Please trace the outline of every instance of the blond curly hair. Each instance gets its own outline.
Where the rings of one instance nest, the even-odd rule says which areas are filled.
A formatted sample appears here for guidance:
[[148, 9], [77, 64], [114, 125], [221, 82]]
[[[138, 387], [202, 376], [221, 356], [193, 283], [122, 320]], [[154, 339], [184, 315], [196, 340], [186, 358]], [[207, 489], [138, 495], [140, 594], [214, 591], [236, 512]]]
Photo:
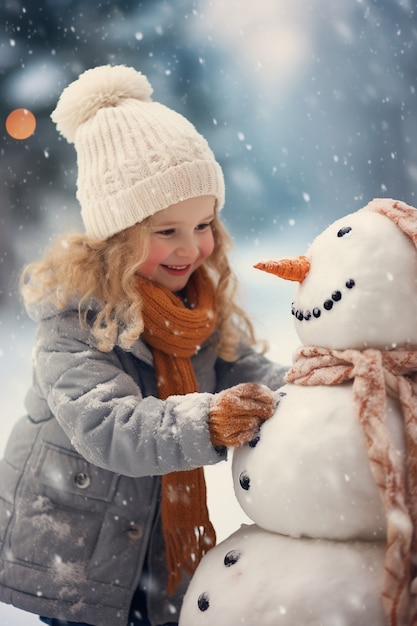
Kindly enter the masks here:
[[[149, 250], [151, 217], [122, 231], [105, 240], [98, 240], [76, 232], [60, 236], [41, 260], [27, 265], [22, 272], [21, 283], [21, 294], [26, 305], [48, 298], [60, 310], [64, 309], [70, 299], [76, 295], [81, 323], [87, 324], [88, 304], [93, 298], [101, 307], [92, 325], [91, 331], [99, 350], [106, 352], [111, 350], [117, 342], [128, 350], [143, 332], [142, 299], [137, 289], [135, 278], [137, 269], [145, 260]], [[236, 360], [237, 347], [242, 338], [251, 346], [256, 344], [253, 326], [247, 315], [237, 303], [237, 279], [230, 266], [228, 256], [232, 246], [230, 236], [216, 214], [211, 224], [215, 243], [213, 252], [205, 262], [214, 282], [218, 314], [216, 353], [226, 361]]]

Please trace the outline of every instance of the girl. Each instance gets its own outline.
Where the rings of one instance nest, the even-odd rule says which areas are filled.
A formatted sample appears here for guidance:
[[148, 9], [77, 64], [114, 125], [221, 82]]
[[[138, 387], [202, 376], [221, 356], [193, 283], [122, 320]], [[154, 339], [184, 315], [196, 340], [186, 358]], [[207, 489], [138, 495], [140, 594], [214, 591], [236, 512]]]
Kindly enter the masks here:
[[30, 265], [24, 270], [22, 292], [28, 312], [38, 323], [33, 382], [26, 399], [27, 415], [14, 426], [0, 469], [0, 600], [41, 615], [41, 621], [51, 625], [85, 624], [100, 626], [175, 625], [185, 588], [202, 555], [215, 544], [214, 530], [208, 518], [203, 466], [225, 460], [228, 447], [238, 446], [254, 437], [262, 421], [272, 415], [275, 405], [273, 392], [283, 383], [283, 370], [255, 351], [252, 325], [235, 302], [235, 280], [228, 263], [229, 238], [218, 217], [224, 202], [223, 174], [204, 138], [181, 115], [150, 99], [152, 90], [146, 78], [131, 67], [105, 66], [88, 70], [64, 90], [52, 117], [62, 135], [76, 146], [78, 164], [77, 192], [86, 233], [62, 236], [41, 261]]

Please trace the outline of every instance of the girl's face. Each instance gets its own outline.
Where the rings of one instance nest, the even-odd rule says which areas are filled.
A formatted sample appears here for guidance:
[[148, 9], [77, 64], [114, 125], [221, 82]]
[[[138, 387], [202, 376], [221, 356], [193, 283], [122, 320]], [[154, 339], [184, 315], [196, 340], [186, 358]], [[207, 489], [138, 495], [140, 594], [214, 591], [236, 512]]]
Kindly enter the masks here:
[[214, 248], [214, 239], [211, 224], [215, 215], [215, 196], [200, 196], [176, 203], [156, 213], [152, 218], [150, 225], [150, 246], [147, 258], [138, 268], [137, 273], [141, 276], [151, 280], [175, 292], [179, 291], [185, 287], [191, 274], [209, 257]]

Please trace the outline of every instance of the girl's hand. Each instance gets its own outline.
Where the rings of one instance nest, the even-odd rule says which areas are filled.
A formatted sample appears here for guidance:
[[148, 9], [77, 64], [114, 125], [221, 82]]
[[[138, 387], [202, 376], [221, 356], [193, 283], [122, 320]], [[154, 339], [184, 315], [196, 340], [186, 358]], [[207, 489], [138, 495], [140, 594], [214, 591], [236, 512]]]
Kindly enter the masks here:
[[215, 395], [209, 413], [209, 426], [211, 439], [213, 446], [238, 447], [254, 438], [258, 432], [262, 422], [274, 414], [277, 402], [277, 398], [267, 386], [252, 383], [242, 383]]

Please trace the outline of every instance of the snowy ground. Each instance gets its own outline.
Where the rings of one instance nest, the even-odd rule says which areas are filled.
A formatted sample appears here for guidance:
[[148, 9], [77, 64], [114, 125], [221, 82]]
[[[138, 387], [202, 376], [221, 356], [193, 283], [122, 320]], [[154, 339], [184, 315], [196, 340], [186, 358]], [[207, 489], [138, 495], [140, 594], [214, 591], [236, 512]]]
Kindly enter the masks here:
[[[281, 248], [277, 250], [275, 245], [263, 246], [262, 253], [256, 243], [236, 254], [234, 266], [241, 280], [242, 299], [256, 326], [259, 336], [268, 339], [270, 346], [269, 357], [284, 364], [290, 363], [293, 350], [299, 343], [296, 337], [289, 312], [294, 286], [257, 270], [252, 269], [252, 264], [263, 258], [284, 256], [290, 252]], [[0, 432], [0, 455], [2, 454], [8, 434], [14, 422], [24, 412], [23, 401], [31, 377], [30, 357], [34, 334], [34, 325], [24, 316], [12, 311], [0, 310], [0, 388], [3, 408]], [[234, 497], [229, 461], [207, 469], [208, 494], [211, 516], [220, 541], [237, 529], [242, 523], [248, 521]], [[8, 605], [0, 604], [0, 626], [29, 626], [40, 625], [37, 616], [20, 611]], [[285, 246], [291, 246], [293, 255], [304, 252], [304, 248], [299, 249], [290, 240]]]

